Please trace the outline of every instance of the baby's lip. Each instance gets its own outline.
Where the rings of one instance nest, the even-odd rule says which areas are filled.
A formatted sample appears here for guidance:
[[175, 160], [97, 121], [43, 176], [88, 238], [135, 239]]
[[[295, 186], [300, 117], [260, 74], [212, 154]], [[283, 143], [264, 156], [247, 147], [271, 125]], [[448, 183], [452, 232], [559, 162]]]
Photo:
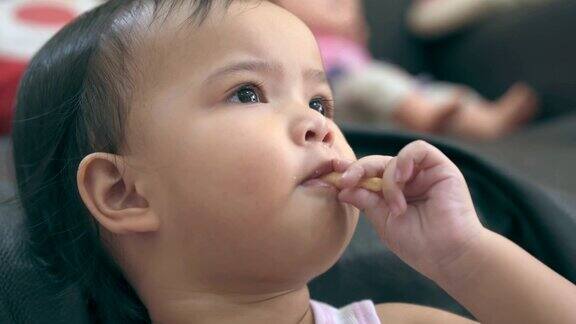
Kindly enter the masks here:
[[327, 160], [329, 161], [325, 161], [321, 162], [314, 168], [312, 170], [309, 174], [301, 183], [304, 183], [313, 179], [316, 179], [321, 177], [334, 171], [333, 160]]

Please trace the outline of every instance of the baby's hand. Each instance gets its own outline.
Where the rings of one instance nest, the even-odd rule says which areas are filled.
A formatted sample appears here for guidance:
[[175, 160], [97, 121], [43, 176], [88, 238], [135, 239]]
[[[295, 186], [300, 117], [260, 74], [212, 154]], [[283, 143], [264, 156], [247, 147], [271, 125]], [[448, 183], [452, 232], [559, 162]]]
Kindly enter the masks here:
[[[464, 177], [454, 163], [449, 160], [440, 150], [423, 141], [415, 141], [403, 148], [396, 157], [382, 156], [367, 156], [355, 162], [336, 162], [336, 171], [344, 173], [339, 185], [342, 189], [338, 196], [340, 201], [352, 204], [364, 212], [370, 220], [383, 242], [404, 261], [421, 273], [435, 280], [444, 272], [478, 240], [484, 230], [476, 214]], [[382, 177], [382, 193], [376, 193], [356, 187], [360, 180], [369, 177]]]

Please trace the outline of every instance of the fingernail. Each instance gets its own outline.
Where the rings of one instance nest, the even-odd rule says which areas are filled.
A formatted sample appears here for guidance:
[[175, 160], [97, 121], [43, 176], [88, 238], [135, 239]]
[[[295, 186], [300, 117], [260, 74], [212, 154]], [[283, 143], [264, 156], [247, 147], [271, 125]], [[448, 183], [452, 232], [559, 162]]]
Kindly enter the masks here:
[[402, 174], [400, 169], [398, 168], [396, 168], [394, 178], [395, 181], [398, 182], [402, 180]]
[[390, 207], [390, 210], [391, 216], [398, 216], [400, 212], [399, 208], [396, 204], [392, 204]]

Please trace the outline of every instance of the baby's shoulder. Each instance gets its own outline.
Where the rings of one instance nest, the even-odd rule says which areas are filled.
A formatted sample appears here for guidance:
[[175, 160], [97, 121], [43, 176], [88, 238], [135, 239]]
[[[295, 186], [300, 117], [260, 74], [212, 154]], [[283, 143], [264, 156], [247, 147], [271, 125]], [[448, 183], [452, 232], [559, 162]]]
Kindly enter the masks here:
[[381, 322], [384, 324], [433, 324], [437, 323], [448, 324], [465, 324], [478, 323], [466, 318], [440, 309], [412, 304], [402, 303], [383, 303], [381, 304], [376, 304], [375, 309]]

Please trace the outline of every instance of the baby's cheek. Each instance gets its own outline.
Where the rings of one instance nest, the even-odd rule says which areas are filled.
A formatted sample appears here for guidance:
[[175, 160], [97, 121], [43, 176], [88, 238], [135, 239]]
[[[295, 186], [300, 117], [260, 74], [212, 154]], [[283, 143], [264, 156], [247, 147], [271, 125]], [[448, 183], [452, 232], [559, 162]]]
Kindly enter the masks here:
[[335, 149], [340, 157], [344, 159], [353, 160], [357, 160], [355, 153], [345, 138], [339, 127], [335, 126], [335, 132], [334, 130], [335, 137], [335, 141], [334, 143]]
[[180, 209], [173, 214], [186, 214], [189, 227], [205, 234], [209, 237], [219, 237], [223, 235], [233, 242], [241, 238], [247, 233], [253, 233], [254, 228], [266, 228], [272, 225], [274, 217], [282, 208], [289, 197], [290, 175], [284, 170], [288, 167], [281, 157], [261, 146], [251, 146], [243, 145], [241, 150], [224, 144], [218, 147], [222, 154], [211, 155], [211, 160], [194, 161], [198, 168], [191, 167], [195, 172], [190, 172], [189, 182], [197, 184], [188, 188], [184, 187], [177, 191], [187, 194], [178, 196]]
[[235, 192], [246, 201], [257, 201], [273, 203], [275, 201], [288, 194], [290, 189], [295, 181], [293, 177], [293, 168], [290, 164], [290, 160], [287, 160], [286, 153], [276, 147], [271, 147], [268, 145], [256, 145], [251, 148], [252, 154], [239, 156], [234, 171], [234, 182]]

